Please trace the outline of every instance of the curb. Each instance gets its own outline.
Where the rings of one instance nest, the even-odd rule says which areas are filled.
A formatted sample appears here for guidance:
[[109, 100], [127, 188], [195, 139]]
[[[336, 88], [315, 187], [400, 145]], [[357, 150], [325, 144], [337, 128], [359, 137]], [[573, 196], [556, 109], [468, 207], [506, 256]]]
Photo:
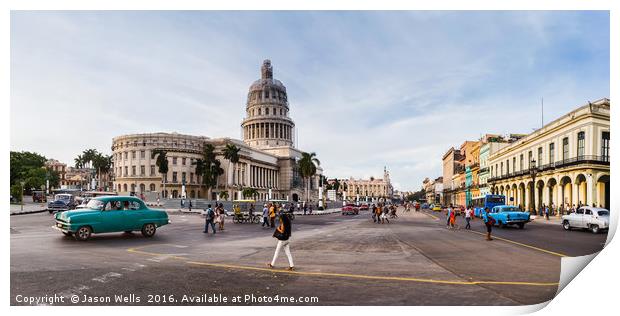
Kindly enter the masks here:
[[45, 209], [41, 209], [43, 210], [30, 211], [18, 212], [12, 212], [11, 211], [10, 216], [20, 215], [24, 215], [40, 213], [46, 212], [49, 210]]

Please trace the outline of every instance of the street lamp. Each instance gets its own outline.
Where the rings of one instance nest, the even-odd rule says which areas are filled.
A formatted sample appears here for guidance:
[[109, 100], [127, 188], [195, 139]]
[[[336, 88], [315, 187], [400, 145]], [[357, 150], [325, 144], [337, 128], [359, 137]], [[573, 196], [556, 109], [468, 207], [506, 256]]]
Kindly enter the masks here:
[[534, 212], [535, 213], [536, 211], [534, 197], [534, 190], [536, 190], [536, 186], [535, 182], [538, 169], [536, 166], [536, 160], [532, 159], [530, 169], [530, 175], [532, 179], [532, 191], [530, 195], [530, 204], [531, 208]]
[[23, 211], [24, 201], [23, 202], [24, 194], [24, 189], [25, 181], [20, 181], [21, 189], [20, 207], [20, 211], [24, 212]]

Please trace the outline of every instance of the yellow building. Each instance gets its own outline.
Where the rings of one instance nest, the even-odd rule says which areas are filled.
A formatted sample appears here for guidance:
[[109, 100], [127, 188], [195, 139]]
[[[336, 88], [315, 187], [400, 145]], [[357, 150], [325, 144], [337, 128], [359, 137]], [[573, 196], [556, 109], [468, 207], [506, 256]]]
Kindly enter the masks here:
[[610, 204], [610, 166], [609, 159], [610, 119], [610, 100], [605, 98], [582, 106], [557, 119], [506, 147], [490, 155], [489, 159], [490, 173], [489, 183], [492, 193], [506, 195], [507, 204], [519, 205], [527, 210], [538, 212], [543, 205], [562, 210], [581, 204], [609, 208]]

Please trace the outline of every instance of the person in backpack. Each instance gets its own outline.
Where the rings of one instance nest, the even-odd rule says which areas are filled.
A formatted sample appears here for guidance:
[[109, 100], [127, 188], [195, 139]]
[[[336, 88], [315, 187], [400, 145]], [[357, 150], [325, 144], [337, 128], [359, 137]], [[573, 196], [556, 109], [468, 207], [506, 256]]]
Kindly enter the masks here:
[[270, 227], [269, 220], [268, 215], [269, 217], [269, 212], [268, 205], [266, 204], [264, 204], [263, 211], [262, 210], [263, 221], [261, 226], [263, 227], [266, 225], [268, 229]]
[[290, 218], [283, 212], [279, 212], [279, 226], [275, 230], [273, 236], [274, 238], [278, 239], [274, 256], [271, 262], [266, 265], [270, 268], [274, 268], [276, 261], [281, 250], [284, 248], [284, 251], [288, 259], [289, 265], [288, 271], [294, 270], [294, 265], [292, 256], [290, 250], [290, 243], [289, 239], [291, 236], [291, 232], [292, 228]]
[[487, 206], [483, 214], [483, 220], [485, 224], [487, 229], [486, 240], [488, 241], [493, 240], [491, 237], [492, 228], [495, 223], [495, 219], [489, 214], [489, 209]]
[[211, 207], [211, 204], [208, 204], [208, 206], [204, 213], [206, 222], [205, 223], [205, 228], [203, 232], [204, 233], [208, 233], [208, 228], [210, 224], [211, 227], [214, 235], [216, 233], [214, 219], [215, 221], [215, 213]]

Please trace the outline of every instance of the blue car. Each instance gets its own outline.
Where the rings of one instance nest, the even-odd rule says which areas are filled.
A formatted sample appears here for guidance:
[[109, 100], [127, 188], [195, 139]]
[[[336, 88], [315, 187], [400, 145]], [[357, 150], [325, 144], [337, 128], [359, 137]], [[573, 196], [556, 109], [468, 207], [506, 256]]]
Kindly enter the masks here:
[[518, 207], [515, 206], [503, 205], [492, 207], [489, 213], [499, 227], [503, 228], [507, 225], [517, 225], [521, 229], [523, 229], [526, 223], [530, 222], [530, 213], [521, 211]]

